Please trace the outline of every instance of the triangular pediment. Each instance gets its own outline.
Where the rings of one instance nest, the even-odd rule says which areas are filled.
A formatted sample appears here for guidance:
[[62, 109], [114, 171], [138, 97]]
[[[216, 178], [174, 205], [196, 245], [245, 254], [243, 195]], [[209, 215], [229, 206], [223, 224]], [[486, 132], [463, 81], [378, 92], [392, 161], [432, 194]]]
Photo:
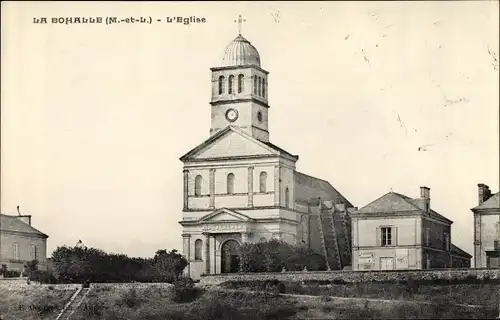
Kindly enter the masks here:
[[225, 208], [221, 208], [204, 216], [200, 218], [199, 222], [203, 222], [224, 221], [232, 221], [239, 222], [251, 221], [255, 220], [243, 214], [236, 211]]
[[280, 152], [238, 129], [231, 126], [228, 126], [211, 137], [190, 151], [185, 156], [181, 157], [181, 161], [198, 160], [224, 158], [234, 158], [250, 156], [250, 157], [261, 156], [279, 156]]

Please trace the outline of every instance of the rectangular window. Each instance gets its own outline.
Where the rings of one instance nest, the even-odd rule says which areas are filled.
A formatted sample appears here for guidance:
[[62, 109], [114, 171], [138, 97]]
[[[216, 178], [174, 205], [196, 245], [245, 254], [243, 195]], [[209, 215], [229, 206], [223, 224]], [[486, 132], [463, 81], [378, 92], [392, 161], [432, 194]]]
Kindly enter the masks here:
[[37, 246], [35, 245], [31, 245], [31, 259], [34, 260], [38, 260], [38, 253]]
[[20, 260], [20, 257], [19, 244], [15, 243], [13, 245], [13, 259], [16, 260]]
[[425, 240], [426, 246], [429, 246], [430, 238], [430, 230], [431, 229], [427, 228], [425, 230]]
[[392, 228], [390, 227], [382, 227], [381, 230], [381, 246], [391, 246], [392, 244]]

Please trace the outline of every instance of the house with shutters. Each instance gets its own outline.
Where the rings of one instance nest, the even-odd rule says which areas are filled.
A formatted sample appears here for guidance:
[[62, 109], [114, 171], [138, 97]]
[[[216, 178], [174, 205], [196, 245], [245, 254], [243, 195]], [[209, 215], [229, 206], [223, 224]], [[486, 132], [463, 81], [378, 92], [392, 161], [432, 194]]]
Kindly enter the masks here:
[[38, 266], [40, 270], [46, 270], [47, 235], [32, 226], [32, 215], [19, 214], [13, 215], [0, 214], [0, 267], [4, 266], [9, 270], [14, 270], [22, 272], [27, 261], [36, 260], [39, 262]]
[[474, 213], [474, 260], [476, 268], [500, 268], [500, 193], [493, 194], [487, 185], [482, 183], [478, 185], [478, 205], [470, 210]]
[[420, 198], [412, 198], [392, 191], [356, 211], [351, 214], [352, 236], [352, 264], [353, 270], [395, 270], [470, 267], [471, 255], [451, 243], [451, 229], [452, 221], [432, 209], [430, 198], [430, 187], [420, 187]]

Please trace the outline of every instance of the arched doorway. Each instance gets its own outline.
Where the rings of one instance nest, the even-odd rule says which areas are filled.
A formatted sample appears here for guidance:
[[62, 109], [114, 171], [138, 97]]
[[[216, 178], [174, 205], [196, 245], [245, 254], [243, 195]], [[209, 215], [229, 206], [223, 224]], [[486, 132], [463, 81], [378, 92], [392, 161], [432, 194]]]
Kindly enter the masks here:
[[238, 242], [234, 240], [228, 240], [224, 242], [221, 248], [221, 273], [234, 273], [239, 271], [239, 252], [240, 246]]

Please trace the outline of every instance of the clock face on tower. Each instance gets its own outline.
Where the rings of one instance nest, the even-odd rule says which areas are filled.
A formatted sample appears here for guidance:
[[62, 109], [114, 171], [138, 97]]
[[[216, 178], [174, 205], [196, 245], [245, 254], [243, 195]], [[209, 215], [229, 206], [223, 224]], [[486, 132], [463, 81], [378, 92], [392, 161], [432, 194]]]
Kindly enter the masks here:
[[226, 118], [229, 122], [233, 122], [237, 120], [238, 116], [238, 114], [237, 110], [231, 108], [226, 111]]

